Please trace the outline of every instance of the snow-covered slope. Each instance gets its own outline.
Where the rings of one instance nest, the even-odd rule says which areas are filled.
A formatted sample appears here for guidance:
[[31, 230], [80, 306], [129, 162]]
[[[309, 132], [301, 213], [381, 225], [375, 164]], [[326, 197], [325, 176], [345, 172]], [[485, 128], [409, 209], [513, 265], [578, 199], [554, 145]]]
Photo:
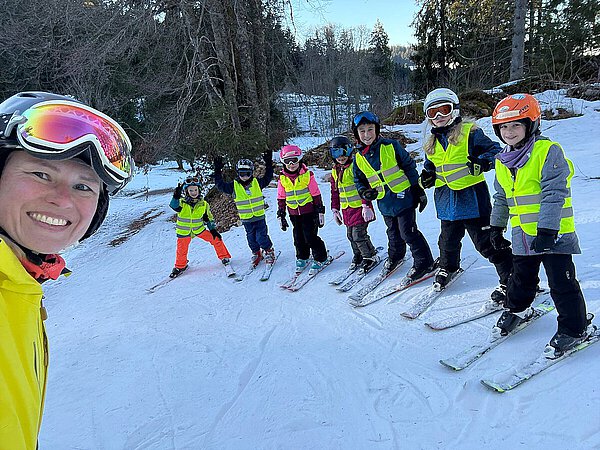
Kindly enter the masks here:
[[[320, 233], [330, 250], [345, 249], [347, 253], [298, 293], [290, 293], [277, 286], [291, 274], [294, 260], [291, 230], [282, 233], [275, 218], [275, 189], [267, 189], [269, 228], [276, 247], [282, 253], [269, 281], [261, 284], [256, 273], [240, 284], [226, 277], [211, 247], [198, 239], [190, 247], [190, 271], [151, 295], [145, 290], [167, 276], [173, 266], [176, 240], [169, 206], [170, 194], [121, 196], [112, 200], [108, 223], [95, 237], [65, 254], [74, 275], [45, 287], [51, 350], [48, 396], [40, 441], [41, 449], [385, 449], [510, 448], [581, 449], [600, 448], [600, 346], [593, 346], [503, 396], [483, 388], [479, 379], [539, 354], [556, 329], [556, 314], [549, 314], [463, 371], [455, 374], [437, 362], [487, 334], [495, 316], [437, 333], [424, 326], [425, 320], [460, 310], [461, 305], [486, 298], [498, 282], [493, 267], [482, 258], [421, 318], [411, 321], [399, 315], [419, 287], [362, 309], [351, 309], [345, 296], [328, 285], [326, 280], [349, 263], [351, 256], [343, 227], [336, 226], [329, 210], [326, 224]], [[561, 143], [576, 166], [573, 188], [577, 227], [584, 253], [574, 259], [590, 312], [600, 313], [599, 211], [600, 178], [600, 102], [567, 101], [581, 106], [582, 117], [543, 123], [544, 134]], [[128, 193], [173, 187], [182, 174], [165, 165], [135, 178]], [[244, 270], [250, 257], [242, 227], [223, 233], [237, 270]], [[430, 204], [417, 220], [436, 254], [439, 228], [430, 190]], [[133, 221], [148, 212], [163, 213], [119, 246], [107, 245]], [[369, 229], [375, 245], [386, 246], [385, 227], [381, 216]], [[316, 173], [328, 206], [330, 192], [322, 170]], [[557, 92], [540, 95], [542, 102], [566, 101]], [[410, 135], [421, 138], [422, 126], [401, 127]], [[468, 238], [463, 239], [463, 255], [476, 254]], [[493, 137], [489, 118], [478, 122]], [[408, 271], [408, 263], [394, 279]]]

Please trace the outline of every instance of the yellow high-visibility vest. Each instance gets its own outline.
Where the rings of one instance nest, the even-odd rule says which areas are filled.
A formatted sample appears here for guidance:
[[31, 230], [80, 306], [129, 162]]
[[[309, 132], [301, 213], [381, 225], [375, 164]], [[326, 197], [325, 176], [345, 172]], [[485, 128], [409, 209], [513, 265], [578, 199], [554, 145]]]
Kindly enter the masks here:
[[353, 162], [346, 168], [342, 169], [342, 176], [340, 180], [338, 180], [338, 175], [335, 166], [332, 170], [332, 176], [334, 179], [339, 192], [341, 209], [345, 209], [349, 207], [354, 208], [358, 208], [362, 206], [362, 201], [354, 182], [353, 171]]
[[236, 180], [234, 180], [234, 194], [233, 196], [239, 216], [242, 220], [247, 220], [253, 217], [261, 217], [265, 215], [265, 205], [262, 191], [256, 178], [253, 178], [248, 191]]
[[446, 185], [453, 190], [461, 190], [481, 182], [485, 180], [483, 172], [477, 176], [471, 175], [467, 166], [468, 158], [468, 138], [470, 131], [474, 124], [472, 123], [462, 124], [462, 137], [457, 145], [449, 144], [445, 151], [439, 140], [436, 139], [435, 151], [433, 155], [426, 156], [436, 166], [436, 178], [435, 187], [440, 187]]
[[280, 181], [286, 193], [286, 205], [292, 209], [296, 209], [307, 204], [312, 201], [313, 197], [310, 193], [308, 186], [310, 182], [310, 172], [308, 171], [300, 175], [293, 181], [289, 178], [283, 175], [280, 176]]
[[394, 146], [391, 144], [381, 144], [379, 151], [380, 163], [380, 170], [375, 170], [364, 156], [360, 153], [356, 153], [355, 158], [355, 162], [360, 170], [365, 174], [370, 186], [378, 191], [377, 199], [383, 198], [385, 194], [385, 184], [394, 193], [398, 193], [402, 192], [410, 187], [410, 182], [402, 169], [398, 166]]
[[210, 220], [213, 220], [208, 204], [205, 200], [201, 200], [194, 205], [193, 206], [180, 199], [180, 206], [183, 208], [178, 213], [176, 225], [176, 232], [178, 237], [184, 237], [192, 235], [196, 236], [203, 232], [206, 229], [203, 217], [206, 212]]
[[[518, 169], [514, 178], [510, 170], [497, 159], [495, 163], [496, 177], [505, 192], [510, 216], [511, 227], [520, 227], [526, 235], [536, 236], [540, 209], [541, 209], [541, 196], [542, 192], [540, 184], [542, 169], [551, 146], [555, 145], [562, 149], [558, 143], [547, 140], [537, 140], [534, 145], [529, 159], [524, 166]], [[565, 156], [570, 172], [566, 181], [566, 187], [569, 192], [562, 207], [559, 234], [575, 232], [575, 227], [571, 193], [571, 180], [574, 174], [573, 163]]]

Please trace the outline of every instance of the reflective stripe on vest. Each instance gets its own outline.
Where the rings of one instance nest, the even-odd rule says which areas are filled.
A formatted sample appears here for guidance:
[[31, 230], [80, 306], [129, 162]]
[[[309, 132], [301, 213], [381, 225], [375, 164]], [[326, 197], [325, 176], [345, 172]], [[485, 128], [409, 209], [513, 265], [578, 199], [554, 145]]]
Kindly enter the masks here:
[[377, 199], [383, 198], [385, 194], [385, 184], [394, 193], [398, 193], [402, 192], [410, 187], [410, 182], [404, 172], [397, 164], [395, 150], [393, 144], [382, 144], [379, 149], [380, 169], [376, 171], [361, 153], [357, 153], [355, 157], [355, 161], [360, 170], [365, 174], [371, 188], [376, 189], [378, 193]]
[[265, 215], [265, 205], [262, 191], [256, 178], [253, 178], [248, 191], [236, 180], [234, 180], [234, 199], [240, 219], [245, 220], [251, 219], [253, 217], [261, 217]]
[[438, 139], [436, 139], [435, 150], [433, 155], [427, 155], [428, 159], [436, 166], [436, 179], [435, 186], [440, 187], [446, 185], [453, 190], [461, 190], [481, 182], [485, 180], [483, 173], [477, 176], [471, 175], [466, 164], [468, 161], [468, 138], [470, 131], [474, 124], [472, 123], [466, 123], [462, 125], [462, 133], [459, 144], [454, 145], [449, 143], [445, 151]]
[[[495, 163], [497, 181], [504, 189], [509, 210], [510, 221], [512, 228], [519, 227], [528, 235], [536, 237], [542, 198], [541, 183], [540, 185], [541, 172], [551, 146], [555, 145], [562, 149], [558, 143], [547, 140], [537, 140], [534, 145], [529, 159], [525, 165], [518, 169], [514, 178], [510, 170], [497, 159]], [[562, 207], [559, 234], [575, 232], [574, 215], [572, 206], [571, 187], [571, 180], [574, 174], [573, 163], [565, 156], [570, 172], [566, 180], [567, 196]]]
[[282, 174], [280, 178], [281, 183], [286, 193], [286, 205], [292, 209], [296, 209], [309, 203], [313, 199], [308, 188], [310, 181], [310, 172], [306, 170], [306, 172], [298, 176], [294, 181]]
[[193, 208], [190, 204], [180, 201], [180, 205], [183, 209], [178, 213], [176, 225], [176, 231], [177, 235], [182, 237], [189, 236], [192, 234], [195, 236], [201, 233], [206, 229], [205, 224], [202, 218], [206, 212], [207, 206], [206, 202], [204, 200], [197, 203]]
[[362, 201], [354, 182], [353, 173], [353, 162], [348, 167], [342, 170], [342, 175], [341, 180], [338, 180], [338, 174], [334, 166], [332, 172], [332, 176], [334, 179], [339, 192], [341, 210], [349, 207], [354, 208], [358, 208], [362, 206]]

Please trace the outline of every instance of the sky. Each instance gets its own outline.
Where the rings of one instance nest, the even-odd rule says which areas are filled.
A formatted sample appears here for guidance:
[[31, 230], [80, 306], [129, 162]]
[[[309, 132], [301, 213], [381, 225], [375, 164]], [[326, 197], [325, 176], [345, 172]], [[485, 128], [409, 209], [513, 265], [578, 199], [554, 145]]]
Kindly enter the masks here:
[[344, 28], [350, 28], [362, 25], [366, 26], [368, 30], [372, 30], [378, 18], [388, 35], [390, 45], [402, 45], [415, 44], [415, 40], [411, 26], [414, 16], [418, 9], [415, 1], [399, 0], [293, 0], [292, 3], [298, 41], [302, 42], [311, 29], [330, 23], [342, 26]]
[[[227, 277], [211, 246], [198, 238], [190, 244], [189, 270], [151, 295], [145, 290], [167, 277], [174, 264], [176, 241], [170, 190], [187, 175], [168, 162], [145, 173], [139, 170], [130, 184], [110, 201], [109, 216], [97, 234], [67, 251], [64, 256], [73, 275], [44, 285], [50, 355], [48, 386], [39, 449], [134, 450], [217, 450], [325, 449], [330, 450], [447, 449], [600, 449], [600, 388], [600, 344], [581, 351], [504, 395], [487, 390], [479, 380], [512, 372], [516, 365], [537, 357], [556, 330], [556, 312], [547, 314], [464, 370], [454, 372], [438, 362], [486, 339], [500, 312], [441, 332], [429, 329], [424, 323], [456, 314], [486, 301], [499, 280], [492, 265], [475, 251], [468, 237], [463, 238], [462, 257], [478, 259], [422, 316], [411, 321], [401, 315], [430, 284], [423, 283], [363, 308], [351, 308], [347, 295], [327, 283], [350, 263], [352, 255], [344, 227], [335, 224], [330, 208], [329, 170], [313, 168], [326, 206], [326, 224], [318, 231], [331, 253], [346, 252], [297, 293], [279, 288], [295, 269], [295, 257], [291, 230], [282, 231], [276, 222], [276, 188], [263, 190], [270, 206], [265, 215], [274, 245], [281, 253], [268, 282], [261, 282], [256, 272], [239, 283]], [[560, 107], [583, 114], [579, 117], [542, 122], [542, 134], [559, 142], [576, 167], [572, 183], [575, 221], [583, 253], [573, 258], [589, 311], [600, 317], [600, 274], [599, 247], [600, 152], [596, 136], [600, 123], [600, 103], [567, 98], [559, 91], [550, 91], [536, 95], [544, 110]], [[221, 234], [232, 255], [232, 266], [242, 272], [249, 263], [251, 254], [241, 225]], [[437, 256], [439, 225], [433, 202], [433, 189], [428, 189], [429, 204], [417, 218], [419, 226]], [[378, 211], [376, 221], [368, 226], [374, 245], [387, 247], [384, 221]], [[409, 144], [408, 151], [420, 151], [423, 124], [397, 126], [416, 143]], [[406, 262], [381, 288], [397, 283], [413, 264]], [[496, 141], [489, 116], [477, 121], [482, 130]], [[301, 136], [294, 143], [309, 149], [311, 143]], [[125, 235], [130, 237], [114, 247], [110, 242]], [[547, 287], [547, 278], [542, 270], [541, 285]], [[493, 172], [487, 172], [488, 186], [493, 182]], [[143, 216], [142, 226], [129, 227]]]

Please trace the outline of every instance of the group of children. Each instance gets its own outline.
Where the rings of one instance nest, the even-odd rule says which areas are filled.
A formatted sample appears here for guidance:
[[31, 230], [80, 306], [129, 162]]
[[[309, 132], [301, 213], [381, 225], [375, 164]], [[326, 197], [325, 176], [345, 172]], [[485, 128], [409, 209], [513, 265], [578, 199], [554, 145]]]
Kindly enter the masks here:
[[[413, 263], [406, 276], [415, 282], [435, 272], [434, 288], [442, 290], [460, 269], [461, 241], [467, 231], [477, 251], [494, 265], [499, 278], [499, 285], [491, 294], [492, 301], [505, 307], [493, 330], [504, 336], [533, 315], [532, 306], [539, 281], [539, 266], [543, 264], [547, 274], [551, 294], [558, 312], [558, 329], [545, 350], [548, 357], [557, 357], [584, 340], [593, 315], [587, 313], [582, 291], [576, 279], [572, 255], [580, 252], [574, 222], [570, 186], [574, 168], [561, 146], [540, 134], [541, 109], [536, 99], [529, 94], [515, 94], [500, 101], [493, 112], [492, 121], [494, 132], [506, 146], [502, 148], [471, 121], [462, 120], [458, 95], [445, 87], [429, 92], [424, 103], [424, 111], [432, 133], [424, 145], [425, 161], [420, 175], [413, 159], [398, 141], [381, 137], [379, 117], [367, 110], [353, 117], [352, 130], [357, 143], [355, 151], [349, 139], [343, 136], [333, 138], [328, 145], [333, 164], [331, 180], [331, 208], [335, 222], [346, 227], [353, 254], [351, 267], [369, 272], [380, 260], [367, 232], [368, 224], [376, 219], [373, 204], [375, 200], [385, 223], [388, 240], [388, 255], [382, 270], [387, 274], [395, 270], [403, 260], [409, 246]], [[277, 218], [283, 232], [292, 224], [297, 273], [310, 266], [310, 271], [319, 271], [328, 260], [327, 248], [317, 232], [324, 224], [325, 207], [314, 175], [302, 161], [302, 150], [294, 145], [284, 145], [278, 154], [283, 165], [277, 188]], [[273, 244], [268, 235], [262, 190], [273, 177], [272, 156], [266, 153], [266, 174], [259, 179], [253, 177], [253, 162], [241, 159], [236, 166], [236, 179], [228, 184], [222, 180], [222, 160], [215, 160], [215, 182], [218, 189], [233, 196], [256, 264], [264, 257], [269, 264], [274, 260]], [[208, 206], [193, 181], [176, 189], [171, 205], [178, 213], [177, 229], [178, 239], [176, 264], [172, 277], [187, 268], [187, 250], [191, 236], [198, 236], [212, 243], [219, 258], [228, 265], [230, 255], [217, 232]], [[429, 244], [417, 226], [416, 211], [422, 212], [428, 203], [425, 189], [434, 187], [434, 203], [440, 224], [439, 259], [434, 261]], [[492, 169], [496, 172], [493, 207], [484, 174]], [[512, 230], [512, 242], [503, 237], [509, 218]]]

